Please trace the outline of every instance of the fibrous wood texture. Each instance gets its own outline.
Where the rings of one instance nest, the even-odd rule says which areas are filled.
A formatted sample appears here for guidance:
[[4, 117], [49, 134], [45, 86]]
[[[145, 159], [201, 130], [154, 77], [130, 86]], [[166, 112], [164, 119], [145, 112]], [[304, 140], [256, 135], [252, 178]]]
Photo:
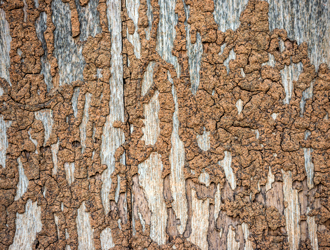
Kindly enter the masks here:
[[272, 249], [330, 249], [330, 70], [328, 66], [330, 58], [330, 2], [326, 0], [307, 1], [212, 0], [0, 0], [0, 249], [229, 249], [233, 250]]

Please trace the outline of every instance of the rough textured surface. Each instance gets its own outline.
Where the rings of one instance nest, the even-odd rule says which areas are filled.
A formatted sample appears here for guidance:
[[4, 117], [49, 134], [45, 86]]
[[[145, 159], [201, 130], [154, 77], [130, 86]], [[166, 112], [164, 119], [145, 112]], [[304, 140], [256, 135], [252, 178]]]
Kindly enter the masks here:
[[33, 243], [36, 238], [36, 234], [40, 232], [42, 227], [41, 220], [41, 211], [38, 207], [36, 203], [32, 203], [30, 199], [26, 204], [26, 210], [24, 214], [18, 214], [15, 222], [19, 225], [16, 230], [16, 232], [13, 243], [8, 249], [32, 249]]
[[212, 0], [1, 0], [0, 8], [0, 249], [246, 249], [328, 249], [330, 245], [330, 158], [330, 105], [329, 32], [330, 2], [326, 0], [308, 1]]

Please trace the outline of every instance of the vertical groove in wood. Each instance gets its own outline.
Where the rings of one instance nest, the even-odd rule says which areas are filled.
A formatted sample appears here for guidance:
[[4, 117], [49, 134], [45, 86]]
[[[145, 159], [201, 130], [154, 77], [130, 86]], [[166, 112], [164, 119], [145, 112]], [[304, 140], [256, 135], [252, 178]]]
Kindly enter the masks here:
[[41, 121], [44, 127], [45, 131], [44, 145], [46, 145], [47, 142], [50, 137], [52, 131], [53, 123], [54, 123], [53, 118], [52, 110], [40, 110], [42, 111], [35, 112], [35, 117], [36, 119]]
[[284, 104], [289, 104], [292, 97], [293, 91], [294, 93], [294, 88], [293, 81], [297, 81], [301, 72], [302, 72], [303, 68], [302, 62], [298, 64], [290, 64], [289, 66], [285, 66], [283, 70], [281, 70], [282, 83], [286, 94], [284, 101], [283, 99]]
[[[9, 75], [10, 59], [9, 55], [10, 49], [10, 44], [12, 39], [10, 35], [9, 27], [4, 10], [0, 8], [0, 77], [3, 78], [11, 85], [10, 77]], [[7, 130], [10, 127], [11, 123], [10, 121], [6, 121], [2, 115], [0, 115], [0, 166], [5, 169], [6, 165], [6, 152], [8, 147], [8, 143]], [[0, 98], [3, 94], [3, 89], [0, 85]]]
[[[313, 182], [314, 174], [314, 165], [312, 159], [312, 155], [313, 149], [311, 148], [304, 148], [304, 159], [305, 167], [307, 178], [307, 185], [309, 189], [312, 189], [314, 186], [314, 180]], [[305, 140], [308, 139], [309, 134], [310, 136], [310, 131], [307, 130], [305, 133]]]
[[274, 177], [275, 177], [272, 173], [270, 166], [269, 165], [269, 170], [267, 178], [266, 188], [266, 192], [272, 188], [272, 183], [273, 183], [275, 179]]
[[[10, 37], [9, 25], [4, 10], [0, 8], [0, 77], [4, 78], [10, 85], [11, 83], [9, 74], [10, 60], [9, 54], [10, 50], [10, 44], [12, 40], [11, 35]], [[0, 86], [0, 94], [2, 90]]]
[[88, 127], [87, 128], [89, 117], [89, 111], [91, 100], [91, 96], [93, 96], [89, 93], [86, 93], [85, 98], [85, 103], [83, 117], [82, 121], [79, 127], [80, 129], [80, 136], [82, 148], [82, 152], [83, 154], [86, 148], [86, 135]]
[[145, 126], [142, 130], [144, 134], [142, 138], [145, 141], [146, 145], [155, 145], [159, 136], [160, 132], [159, 121], [158, 115], [160, 107], [158, 97], [159, 94], [157, 90], [154, 95], [151, 99], [149, 103], [144, 105], [144, 118], [145, 116], [144, 122]]
[[85, 202], [83, 202], [79, 208], [77, 212], [77, 216], [76, 221], [77, 225], [78, 243], [78, 249], [81, 250], [94, 250], [94, 243], [93, 230], [90, 223], [90, 215], [86, 210]]
[[75, 81], [79, 80], [83, 80], [83, 70], [85, 65], [85, 61], [82, 52], [82, 45], [76, 44], [72, 37], [71, 18], [71, 13], [70, 8], [68, 3], [63, 3], [62, 0], [52, 0], [52, 16], [53, 22], [56, 28], [54, 31], [54, 55], [57, 59], [59, 71], [59, 86], [70, 84]]
[[188, 23], [190, 11], [190, 6], [186, 5], [185, 1], [183, 0], [186, 19], [185, 23], [186, 35], [186, 41], [187, 51], [189, 66], [189, 70], [191, 85], [191, 90], [194, 96], [195, 95], [196, 95], [197, 90], [198, 90], [200, 78], [200, 72], [201, 60], [203, 52], [203, 49], [201, 37], [200, 33], [197, 33], [195, 43], [192, 43], [191, 38], [190, 30], [191, 28], [189, 23]]
[[[161, 157], [158, 153], [152, 153], [148, 159], [139, 164], [139, 184], [143, 187], [152, 215], [151, 214], [150, 236], [154, 241], [161, 245], [166, 243], [166, 228], [167, 216], [166, 207], [163, 195], [163, 181], [161, 176], [163, 168]], [[145, 126], [142, 128], [143, 134], [142, 140], [144, 140], [146, 145], [155, 145], [160, 134], [160, 123], [158, 115], [160, 107], [158, 96], [160, 92], [156, 91], [148, 104], [144, 104], [144, 122]], [[147, 80], [153, 82], [153, 78], [151, 77], [142, 82], [142, 90], [147, 89], [152, 84]]]
[[[170, 154], [171, 174], [170, 173], [171, 190], [173, 198], [173, 208], [175, 212], [177, 217], [180, 221], [180, 223], [177, 227], [180, 234], [183, 234], [185, 230], [188, 216], [186, 193], [185, 184], [184, 172], [185, 154], [184, 145], [179, 136], [179, 125], [180, 127], [179, 118], [179, 113], [178, 100], [176, 90], [174, 85], [172, 83], [172, 93], [174, 101], [175, 106], [175, 110], [173, 114], [173, 129], [171, 137], [171, 143], [172, 145]], [[173, 81], [168, 73], [169, 80], [173, 83]]]
[[74, 181], [74, 177], [75, 165], [74, 163], [70, 163], [66, 162], [64, 165], [66, 175], [66, 179], [69, 185], [71, 186], [71, 185]]
[[157, 41], [156, 50], [163, 59], [167, 62], [172, 64], [175, 68], [178, 75], [180, 75], [180, 70], [178, 62], [176, 57], [172, 53], [173, 45], [176, 34], [175, 27], [177, 24], [177, 18], [174, 11], [175, 11], [176, 0], [159, 0], [160, 12], [160, 20], [158, 25], [157, 34]]
[[24, 170], [21, 159], [20, 160], [20, 156], [17, 160], [18, 164], [19, 180], [17, 186], [16, 194], [15, 199], [15, 200], [19, 200], [24, 194], [27, 190], [28, 189], [29, 181], [24, 172]]
[[226, 249], [231, 250], [239, 250], [240, 244], [240, 243], [236, 241], [236, 232], [234, 227], [230, 226], [228, 228], [227, 238], [227, 242]]
[[253, 250], [252, 242], [248, 239], [250, 234], [248, 226], [246, 223], [242, 223], [242, 228], [244, 236], [244, 250]]
[[282, 170], [283, 178], [283, 191], [285, 206], [284, 212], [286, 221], [286, 227], [290, 249], [294, 250], [299, 249], [300, 237], [300, 227], [299, 223], [300, 219], [300, 207], [298, 199], [298, 191], [292, 187], [292, 175], [291, 171], [287, 171]]
[[221, 210], [221, 196], [220, 183], [219, 185], [218, 183], [217, 188], [215, 196], [215, 205], [214, 212], [215, 222], [216, 222], [219, 215], [219, 213]]
[[[311, 245], [313, 250], [317, 250], [319, 249], [318, 244], [317, 229], [317, 225], [315, 221], [315, 217], [313, 216], [307, 216], [307, 220], [308, 228], [309, 238], [311, 241]], [[308, 214], [310, 212], [310, 208], [308, 206], [307, 211]]]
[[148, 91], [151, 86], [152, 86], [153, 82], [153, 72], [155, 64], [155, 62], [150, 62], [147, 67], [147, 68], [146, 72], [145, 72], [143, 77], [141, 91], [141, 95], [144, 96]]
[[25, 213], [21, 214], [17, 213], [16, 218], [16, 223], [17, 227], [13, 243], [9, 248], [10, 250], [25, 249], [32, 249], [33, 243], [36, 238], [36, 234], [41, 231], [42, 227], [41, 218], [41, 208], [37, 206], [37, 202], [33, 202], [29, 199], [26, 204], [25, 209]]
[[4, 169], [6, 166], [6, 152], [8, 147], [8, 143], [7, 130], [10, 126], [11, 125], [11, 121], [8, 121], [4, 120], [2, 115], [0, 115], [0, 164]]
[[110, 210], [109, 195], [111, 187], [111, 175], [115, 169], [115, 160], [114, 155], [117, 148], [124, 143], [125, 140], [123, 131], [121, 129], [113, 127], [113, 123], [116, 121], [124, 122], [124, 111], [123, 88], [123, 74], [122, 49], [122, 37], [121, 33], [122, 29], [121, 14], [121, 1], [117, 0], [107, 0], [107, 16], [109, 24], [109, 29], [111, 33], [111, 67], [110, 90], [111, 91], [109, 104], [110, 112], [106, 119], [106, 122], [103, 129], [101, 153], [102, 164], [106, 164], [107, 168], [102, 175], [102, 179], [103, 183], [101, 193], [104, 210], [105, 214], [108, 214]]
[[235, 190], [236, 186], [236, 179], [235, 174], [233, 171], [231, 166], [232, 162], [232, 157], [230, 152], [226, 151], [225, 152], [225, 156], [223, 160], [219, 162], [219, 164], [224, 170], [226, 178], [232, 189]]
[[53, 87], [52, 76], [50, 70], [50, 64], [47, 57], [48, 53], [47, 43], [46, 42], [44, 32], [46, 31], [47, 27], [47, 14], [44, 12], [42, 12], [39, 17], [36, 21], [36, 31], [38, 39], [41, 41], [43, 50], [45, 51], [44, 55], [41, 58], [41, 74], [44, 76], [44, 80], [47, 86], [47, 90], [50, 91]]
[[107, 228], [103, 230], [100, 235], [101, 245], [102, 250], [107, 250], [115, 247], [115, 243], [114, 245], [111, 232], [111, 229], [109, 228]]
[[141, 48], [140, 38], [138, 32], [138, 27], [139, 13], [138, 13], [140, 2], [139, 0], [126, 0], [126, 4], [128, 16], [132, 19], [134, 24], [135, 30], [133, 34], [129, 34], [128, 29], [127, 30], [127, 36], [128, 40], [134, 47], [134, 53], [137, 58], [140, 58]]
[[163, 168], [161, 160], [161, 156], [157, 153], [152, 153], [149, 158], [138, 166], [139, 170], [139, 181], [145, 192], [145, 193], [151, 213], [151, 217], [150, 236], [157, 244], [161, 245], [166, 243], [166, 228], [167, 216], [166, 207], [163, 194], [163, 180], [161, 176]]
[[192, 230], [189, 238], [187, 239], [196, 245], [201, 249], [203, 250], [207, 250], [208, 248], [207, 236], [209, 223], [209, 199], [203, 200], [198, 199], [195, 189], [192, 189], [191, 192], [192, 199], [192, 203], [191, 207], [192, 207], [191, 230]]

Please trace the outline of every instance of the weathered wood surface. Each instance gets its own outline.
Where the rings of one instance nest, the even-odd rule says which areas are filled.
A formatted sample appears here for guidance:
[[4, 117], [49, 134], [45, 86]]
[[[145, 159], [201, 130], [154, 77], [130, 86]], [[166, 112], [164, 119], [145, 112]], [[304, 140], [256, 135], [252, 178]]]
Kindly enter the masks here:
[[326, 249], [330, 247], [329, 153], [330, 71], [327, 65], [330, 59], [330, 2], [326, 0], [307, 1], [208, 0], [0, 0], [0, 249], [257, 249]]

